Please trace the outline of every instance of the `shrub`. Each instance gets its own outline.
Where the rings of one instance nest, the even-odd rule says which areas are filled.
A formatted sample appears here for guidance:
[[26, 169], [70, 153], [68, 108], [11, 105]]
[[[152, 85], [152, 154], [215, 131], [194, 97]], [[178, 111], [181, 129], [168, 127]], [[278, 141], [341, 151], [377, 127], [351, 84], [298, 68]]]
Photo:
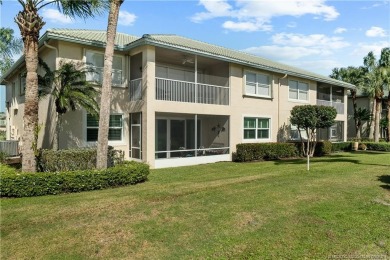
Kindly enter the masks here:
[[365, 144], [367, 148], [367, 150], [379, 151], [383, 151], [390, 152], [390, 143], [380, 142], [363, 142], [360, 144]]
[[332, 143], [332, 152], [341, 151], [351, 151], [352, 149], [352, 143], [350, 142], [342, 142], [338, 143]]
[[295, 145], [291, 143], [250, 143], [246, 144], [238, 144], [236, 147], [236, 160], [242, 162], [248, 161], [263, 160], [274, 160], [284, 158], [296, 157], [298, 154], [298, 152]]
[[2, 164], [0, 161], [0, 174], [16, 174], [17, 170], [16, 172], [15, 168], [9, 166], [5, 164]]
[[[72, 171], [79, 170], [90, 170], [96, 168], [96, 162], [97, 148], [79, 148], [80, 149], [57, 150], [59, 151], [49, 150], [40, 150], [38, 158], [38, 170], [42, 172]], [[108, 154], [108, 163], [109, 167], [110, 167], [123, 161], [123, 152], [115, 150], [111, 147], [109, 147]]]
[[51, 173], [49, 172], [27, 173], [16, 173], [15, 170], [2, 173], [0, 176], [1, 180], [0, 185], [0, 197], [24, 197], [73, 192], [79, 192], [83, 191], [104, 189], [110, 187], [116, 187], [125, 185], [134, 184], [141, 182], [146, 181], [149, 173], [149, 166], [143, 163], [131, 162], [125, 162], [104, 170], [85, 170], [58, 172]]
[[319, 141], [321, 142], [317, 142], [314, 153], [314, 156], [322, 156], [331, 154], [332, 150], [332, 143], [329, 141]]

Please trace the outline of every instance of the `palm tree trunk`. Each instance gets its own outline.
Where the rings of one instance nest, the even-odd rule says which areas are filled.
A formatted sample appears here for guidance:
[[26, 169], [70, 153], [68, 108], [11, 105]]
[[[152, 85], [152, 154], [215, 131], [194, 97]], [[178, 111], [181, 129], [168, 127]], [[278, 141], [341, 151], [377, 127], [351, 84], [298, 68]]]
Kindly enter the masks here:
[[375, 122], [376, 110], [375, 112], [376, 108], [376, 99], [373, 99], [373, 102], [371, 112], [371, 116], [372, 114], [370, 121], [369, 128], [370, 126], [369, 131], [369, 139], [372, 140], [374, 139], [374, 134]]
[[27, 73], [26, 80], [25, 102], [24, 111], [24, 115], [23, 119], [24, 123], [24, 132], [22, 136], [22, 170], [25, 172], [36, 172], [36, 162], [35, 155], [33, 147], [34, 137], [34, 131], [38, 125], [38, 78], [37, 74], [38, 56], [38, 42], [30, 39], [25, 41], [25, 56]]
[[374, 140], [375, 142], [379, 142], [380, 130], [380, 125], [381, 107], [381, 100], [380, 98], [376, 98], [376, 102], [375, 117], [375, 123]]
[[357, 116], [357, 105], [356, 94], [356, 90], [354, 89], [355, 90], [351, 90], [351, 94], [352, 98], [353, 106], [354, 119], [355, 125], [356, 137], [359, 141], [361, 137], [360, 138], [359, 125], [357, 124], [359, 124]]
[[107, 34], [107, 43], [105, 51], [104, 62], [104, 67], [101, 100], [99, 120], [98, 145], [97, 150], [97, 163], [96, 167], [99, 169], [103, 169], [107, 168], [108, 137], [109, 125], [111, 98], [112, 94], [111, 90], [112, 82], [112, 65], [114, 50], [114, 44], [120, 7], [124, 0], [111, 0], [110, 3], [110, 10], [108, 19]]
[[53, 150], [58, 151], [59, 149], [59, 137], [61, 126], [61, 113], [60, 115], [57, 111], [56, 116], [56, 123], [54, 135], [53, 142]]
[[37, 73], [38, 63], [38, 48], [39, 30], [43, 27], [44, 23], [39, 15], [36, 7], [32, 1], [28, 1], [24, 6], [24, 8], [15, 18], [15, 22], [17, 23], [20, 30], [24, 45], [24, 52], [27, 72], [26, 79], [25, 101], [24, 112], [24, 132], [22, 138], [22, 146], [21, 150], [23, 158], [22, 159], [22, 170], [26, 172], [36, 172], [36, 160], [33, 146], [38, 144], [34, 144], [35, 138], [34, 132], [37, 130], [38, 124], [38, 77]]

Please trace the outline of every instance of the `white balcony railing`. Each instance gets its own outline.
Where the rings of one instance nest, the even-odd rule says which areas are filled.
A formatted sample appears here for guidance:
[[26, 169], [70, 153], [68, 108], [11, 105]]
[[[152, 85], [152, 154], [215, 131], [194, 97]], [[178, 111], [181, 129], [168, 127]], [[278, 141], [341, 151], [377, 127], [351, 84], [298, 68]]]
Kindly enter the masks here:
[[174, 80], [162, 78], [156, 78], [156, 99], [160, 100], [181, 102], [198, 103], [206, 104], [225, 105], [229, 105], [229, 87], [219, 86], [200, 83], [189, 82], [185, 81]]
[[130, 97], [130, 101], [134, 101], [141, 100], [142, 98], [142, 80], [140, 77], [139, 79], [135, 79], [130, 81], [129, 88]]
[[334, 107], [336, 110], [338, 114], [344, 114], [344, 103], [338, 102], [334, 102], [330, 101], [322, 100], [317, 99], [317, 105], [330, 106]]

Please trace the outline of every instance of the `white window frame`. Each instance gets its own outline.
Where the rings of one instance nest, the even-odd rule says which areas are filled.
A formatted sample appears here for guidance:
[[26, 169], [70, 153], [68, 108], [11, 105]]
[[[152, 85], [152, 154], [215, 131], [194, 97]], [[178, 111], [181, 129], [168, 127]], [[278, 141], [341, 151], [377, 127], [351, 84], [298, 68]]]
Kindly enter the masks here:
[[[125, 79], [125, 57], [122, 55], [114, 55], [114, 57], [119, 57], [121, 60], [122, 65], [121, 74], [121, 83], [119, 84], [115, 84], [113, 81], [111, 86], [116, 87], [126, 88]], [[87, 64], [87, 53], [95, 53], [103, 55], [103, 65], [104, 63], [104, 52], [93, 50], [88, 49], [84, 51], [84, 61], [87, 66], [88, 67], [92, 67], [96, 69], [101, 69], [101, 70], [103, 74], [103, 71], [104, 67], [98, 67], [94, 65], [91, 65]], [[97, 85], [101, 85], [102, 83], [103, 82], [94, 81], [90, 81]], [[88, 80], [88, 76], [87, 74], [87, 78]]]
[[[247, 96], [259, 97], [266, 98], [272, 98], [272, 91], [273, 93], [272, 84], [272, 75], [265, 73], [248, 70], [244, 70], [244, 95]], [[266, 84], [259, 83], [258, 79], [259, 75], [265, 76], [268, 77], [269, 81], [268, 85], [269, 91], [269, 95], [263, 95], [257, 94], [258, 88], [259, 86], [263, 86]], [[247, 73], [255, 74], [256, 75], [255, 90], [255, 94], [251, 93], [247, 93]]]
[[[109, 127], [109, 129], [121, 129], [121, 140], [108, 140], [108, 143], [111, 145], [119, 145], [124, 144], [124, 132], [125, 118], [123, 113], [111, 113], [110, 116], [119, 115], [121, 116], [122, 127]], [[87, 119], [88, 113], [85, 113], [84, 119], [85, 123], [85, 142], [88, 144], [95, 144], [98, 142], [96, 141], [87, 141], [88, 131], [88, 129], [99, 129], [99, 127], [88, 127], [87, 123]]]
[[[305, 103], [309, 103], [310, 101], [310, 84], [309, 82], [296, 79], [289, 79], [288, 82], [288, 99], [289, 101]], [[298, 86], [297, 91], [297, 99], [291, 98], [290, 97], [290, 82], [293, 81], [297, 82]], [[307, 99], [301, 99], [300, 100], [299, 95], [301, 92], [304, 92], [299, 90], [299, 85], [300, 83], [307, 84], [308, 88], [307, 93]]]
[[[241, 132], [242, 134], [242, 142], [245, 143], [249, 143], [266, 142], [270, 142], [272, 139], [272, 118], [271, 116], [263, 115], [243, 115], [242, 118], [241, 126], [242, 126]], [[255, 130], [255, 138], [253, 139], [245, 139], [244, 136], [244, 131], [249, 128], [244, 128], [244, 123], [246, 118], [255, 118], [256, 120], [256, 127], [254, 128], [250, 128]], [[258, 130], [263, 130], [266, 128], [258, 128], [258, 119], [268, 119], [268, 123], [269, 125], [268, 129], [269, 133], [268, 138], [258, 138], [257, 134]]]

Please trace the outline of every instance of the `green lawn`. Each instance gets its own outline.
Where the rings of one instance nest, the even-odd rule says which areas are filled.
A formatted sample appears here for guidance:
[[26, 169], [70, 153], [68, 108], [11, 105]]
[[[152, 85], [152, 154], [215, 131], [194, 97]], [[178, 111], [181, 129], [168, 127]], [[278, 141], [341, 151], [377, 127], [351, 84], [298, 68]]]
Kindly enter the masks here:
[[241, 259], [245, 258], [264, 259], [326, 259], [330, 257], [390, 257], [390, 153], [378, 153], [361, 152], [357, 153], [340, 153], [333, 156], [313, 159], [310, 173], [306, 172], [305, 160], [292, 160], [252, 163], [219, 163], [199, 166], [154, 170], [150, 174], [148, 182], [134, 186], [98, 191], [42, 197], [1, 200], [1, 259], [112, 259], [119, 258], [142, 259]]

